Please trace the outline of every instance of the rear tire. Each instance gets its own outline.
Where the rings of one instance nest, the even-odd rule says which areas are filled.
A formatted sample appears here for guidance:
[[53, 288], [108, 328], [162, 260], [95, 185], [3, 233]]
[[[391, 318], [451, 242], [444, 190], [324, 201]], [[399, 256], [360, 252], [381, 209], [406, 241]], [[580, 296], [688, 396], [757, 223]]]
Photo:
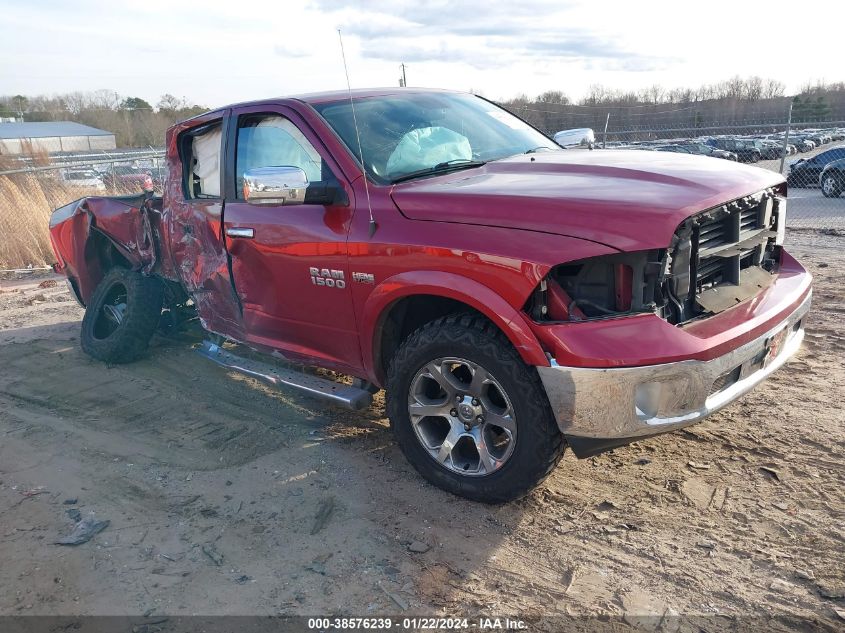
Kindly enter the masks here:
[[147, 349], [149, 342], [159, 323], [163, 301], [163, 289], [160, 280], [121, 268], [113, 268], [105, 276], [97, 287], [89, 302], [82, 322], [81, 345], [84, 352], [93, 358], [109, 363], [129, 363], [141, 357]]
[[[493, 324], [479, 316], [458, 314], [435, 320], [421, 327], [401, 344], [390, 365], [387, 378], [387, 409], [393, 431], [402, 452], [418, 472], [431, 483], [454, 494], [485, 503], [504, 503], [524, 496], [547, 477], [562, 457], [565, 445], [536, 369], [525, 364], [509, 341]], [[430, 412], [411, 414], [411, 408], [419, 412], [421, 406], [432, 407]]]

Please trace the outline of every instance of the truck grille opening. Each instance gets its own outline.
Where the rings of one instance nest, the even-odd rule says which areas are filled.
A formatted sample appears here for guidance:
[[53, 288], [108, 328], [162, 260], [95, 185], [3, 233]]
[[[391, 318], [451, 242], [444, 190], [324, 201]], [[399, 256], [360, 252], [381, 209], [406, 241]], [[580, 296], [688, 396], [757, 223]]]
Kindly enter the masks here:
[[689, 218], [678, 228], [670, 265], [670, 276], [678, 280], [667, 286], [673, 308], [667, 316], [676, 324], [704, 315], [720, 312], [758, 293], [772, 282], [779, 258], [779, 248], [775, 243], [777, 223], [784, 199], [771, 189], [738, 199]]

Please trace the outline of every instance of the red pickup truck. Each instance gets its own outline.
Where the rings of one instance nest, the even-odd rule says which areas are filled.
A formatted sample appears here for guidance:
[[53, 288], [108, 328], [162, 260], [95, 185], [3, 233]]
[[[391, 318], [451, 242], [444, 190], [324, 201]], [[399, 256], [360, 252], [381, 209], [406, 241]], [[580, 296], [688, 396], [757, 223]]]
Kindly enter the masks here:
[[[580, 458], [697, 422], [752, 389], [798, 350], [811, 297], [811, 276], [783, 248], [787, 204], [785, 180], [776, 173], [706, 157], [646, 152], [565, 150], [525, 122], [481, 97], [460, 93], [404, 88], [315, 94], [228, 106], [174, 125], [167, 134], [168, 176], [163, 196], [90, 197], [57, 209], [49, 222], [57, 264], [85, 309], [81, 340], [85, 353], [112, 364], [140, 358], [157, 328], [196, 315], [210, 338], [198, 351], [219, 364], [353, 408], [368, 406], [375, 391], [385, 387], [388, 416], [402, 452], [425, 478], [444, 489], [479, 501], [502, 502], [522, 496], [551, 472], [567, 445]], [[307, 367], [328, 369], [351, 377], [343, 382]]]

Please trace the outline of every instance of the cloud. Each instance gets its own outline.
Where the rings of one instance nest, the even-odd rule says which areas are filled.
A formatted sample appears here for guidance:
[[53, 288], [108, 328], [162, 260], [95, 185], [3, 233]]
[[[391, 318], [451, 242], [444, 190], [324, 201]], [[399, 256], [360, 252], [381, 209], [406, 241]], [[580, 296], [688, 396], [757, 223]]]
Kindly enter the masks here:
[[478, 0], [463, 2], [436, 0], [428, 2], [396, 0], [388, 5], [382, 2], [366, 1], [352, 3], [341, 0], [315, 0], [316, 8], [340, 20], [343, 33], [359, 39], [362, 55], [366, 58], [395, 63], [460, 62], [477, 69], [496, 69], [511, 66], [517, 62], [554, 62], [579, 63], [582, 67], [597, 66], [607, 70], [650, 70], [664, 67], [673, 61], [639, 54], [620, 46], [612, 36], [572, 24], [578, 21], [566, 14], [576, 3], [557, 0], [524, 0], [519, 6]]

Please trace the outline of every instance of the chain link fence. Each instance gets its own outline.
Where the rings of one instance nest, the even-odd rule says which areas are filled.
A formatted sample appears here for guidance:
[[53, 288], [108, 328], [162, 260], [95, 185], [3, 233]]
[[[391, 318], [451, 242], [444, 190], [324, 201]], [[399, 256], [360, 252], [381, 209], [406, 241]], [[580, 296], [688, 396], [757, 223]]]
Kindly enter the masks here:
[[[788, 99], [756, 109], [749, 103], [722, 104], [718, 110], [706, 104], [674, 105], [595, 106], [534, 102], [523, 104], [508, 103], [504, 106], [551, 136], [564, 130], [592, 130], [595, 150], [614, 149], [628, 151], [655, 151], [707, 155], [716, 160], [732, 160], [783, 174], [788, 181], [789, 227], [845, 231], [845, 112], [829, 112], [822, 118], [805, 108], [793, 113], [792, 102]], [[573, 136], [584, 138], [584, 133]]]
[[101, 153], [54, 155], [43, 154], [18, 158], [2, 157], [0, 164], [0, 235], [5, 236], [0, 242], [0, 271], [41, 267], [54, 261], [48, 234], [48, 222], [52, 210], [82, 197], [100, 195], [122, 195], [135, 194], [150, 186], [160, 194], [163, 187], [165, 171], [163, 150], [147, 149], [143, 150]]

